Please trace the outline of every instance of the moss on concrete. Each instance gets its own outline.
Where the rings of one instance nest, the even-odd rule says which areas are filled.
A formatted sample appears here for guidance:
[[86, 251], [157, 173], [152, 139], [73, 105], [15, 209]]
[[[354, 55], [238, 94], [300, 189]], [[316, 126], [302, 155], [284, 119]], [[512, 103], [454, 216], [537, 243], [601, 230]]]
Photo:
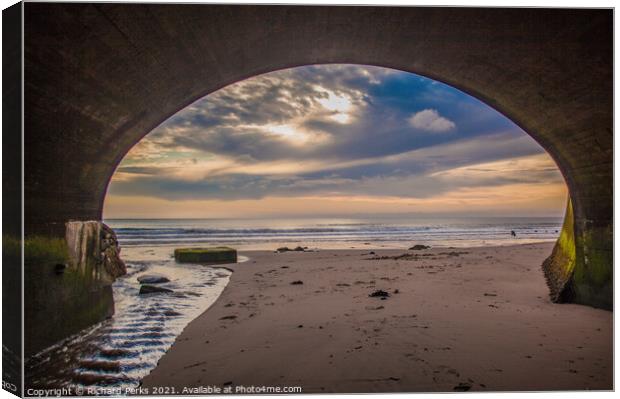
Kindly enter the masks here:
[[542, 267], [550, 290], [550, 297], [552, 301], [560, 303], [577, 303], [605, 309], [613, 309], [613, 254], [610, 248], [612, 248], [613, 234], [610, 226], [599, 228], [585, 224], [577, 226], [570, 198], [569, 199], [562, 231], [550, 257], [545, 260]]
[[576, 237], [577, 249], [577, 259], [572, 279], [572, 297], [567, 299], [573, 302], [611, 310], [613, 306], [613, 234], [611, 226], [601, 227], [584, 226]]
[[553, 302], [561, 302], [567, 299], [571, 279], [576, 263], [576, 250], [574, 234], [574, 218], [571, 200], [569, 199], [567, 203], [565, 218], [560, 235], [551, 255], [544, 261], [542, 266], [550, 291], [550, 297]]
[[[56, 237], [35, 236], [24, 239], [24, 277], [25, 295], [24, 299], [25, 313], [24, 317], [25, 355], [29, 356], [112, 315], [114, 308], [112, 289], [107, 280], [103, 280], [98, 270], [102, 267], [95, 257], [90, 257], [78, 267], [77, 263], [69, 254], [69, 249], [65, 239]], [[19, 241], [17, 246], [12, 242], [9, 246], [11, 251], [20, 251]]]
[[20, 238], [8, 235], [2, 235], [2, 252], [4, 256], [15, 258], [21, 258], [21, 240]]
[[[49, 262], [57, 262], [62, 263], [69, 262], [69, 255], [67, 245], [65, 240], [61, 238], [52, 238], [41, 236], [28, 237], [24, 241], [24, 262], [40, 261]], [[21, 257], [21, 239], [13, 236], [3, 235], [2, 243], [3, 247], [3, 254], [17, 259]]]
[[183, 248], [175, 249], [174, 254], [176, 261], [182, 263], [232, 263], [237, 261], [237, 252], [235, 249], [227, 247], [209, 247], [207, 248]]
[[45, 260], [49, 262], [66, 263], [70, 261], [67, 245], [65, 240], [60, 238], [50, 238], [42, 236], [36, 236], [34, 237], [30, 237], [24, 240], [24, 258], [25, 262], [41, 260]]

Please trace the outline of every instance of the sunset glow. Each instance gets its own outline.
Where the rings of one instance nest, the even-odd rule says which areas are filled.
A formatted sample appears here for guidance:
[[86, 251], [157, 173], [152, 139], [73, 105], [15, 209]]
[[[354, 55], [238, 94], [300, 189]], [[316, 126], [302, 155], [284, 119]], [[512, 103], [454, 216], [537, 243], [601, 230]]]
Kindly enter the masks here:
[[555, 216], [561, 215], [567, 196], [565, 184], [554, 162], [534, 140], [513, 123], [483, 103], [451, 87], [417, 75], [382, 68], [350, 65], [328, 65], [295, 68], [262, 75], [231, 85], [200, 100], [178, 113], [148, 135], [132, 149], [119, 166], [110, 184], [104, 212], [106, 218], [194, 218], [378, 214], [421, 214]]

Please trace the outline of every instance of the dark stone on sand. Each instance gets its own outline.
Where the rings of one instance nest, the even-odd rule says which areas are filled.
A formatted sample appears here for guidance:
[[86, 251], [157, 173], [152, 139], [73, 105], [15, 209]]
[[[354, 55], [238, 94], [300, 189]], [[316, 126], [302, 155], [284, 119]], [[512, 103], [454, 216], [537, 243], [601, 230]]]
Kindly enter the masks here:
[[368, 297], [375, 297], [386, 298], [390, 296], [391, 295], [387, 292], [382, 290], [377, 290], [368, 295], [370, 296]]
[[409, 250], [422, 250], [429, 249], [432, 247], [420, 244], [417, 244], [409, 248]]
[[157, 293], [172, 293], [173, 291], [169, 289], [161, 287], [146, 284], [141, 286], [139, 293], [141, 295]]
[[137, 278], [137, 281], [142, 284], [157, 284], [169, 282], [170, 280], [164, 276], [160, 275], [153, 274], [151, 275], [144, 275]]
[[231, 315], [229, 316], [225, 316], [220, 318], [220, 320], [233, 320], [237, 318], [237, 316], [235, 315]]
[[303, 285], [303, 281], [299, 280], [295, 281], [294, 281], [289, 284], [293, 285]]
[[285, 252], [289, 252], [293, 251], [300, 252], [304, 252], [307, 248], [308, 247], [304, 247], [298, 246], [293, 249], [292, 249], [288, 247], [283, 247], [277, 248], [276, 252], [280, 253]]
[[470, 390], [472, 386], [468, 383], [462, 383], [462, 382], [453, 388], [454, 391], [459, 392], [465, 392]]

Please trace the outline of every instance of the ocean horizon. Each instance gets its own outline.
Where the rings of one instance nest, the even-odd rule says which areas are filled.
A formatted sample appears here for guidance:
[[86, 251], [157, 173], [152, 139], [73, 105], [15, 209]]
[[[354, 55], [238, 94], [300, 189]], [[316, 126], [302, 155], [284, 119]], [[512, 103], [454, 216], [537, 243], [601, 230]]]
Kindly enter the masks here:
[[[229, 245], [243, 250], [272, 249], [280, 245], [301, 245], [325, 249], [383, 247], [399, 248], [412, 243], [444, 247], [459, 247], [493, 245], [509, 245], [523, 243], [543, 242], [556, 240], [562, 227], [562, 217], [441, 217], [391, 216], [349, 217], [310, 217], [199, 219], [115, 219], [111, 218], [104, 220], [116, 231], [121, 246], [225, 245]], [[516, 237], [511, 234], [514, 230]]]

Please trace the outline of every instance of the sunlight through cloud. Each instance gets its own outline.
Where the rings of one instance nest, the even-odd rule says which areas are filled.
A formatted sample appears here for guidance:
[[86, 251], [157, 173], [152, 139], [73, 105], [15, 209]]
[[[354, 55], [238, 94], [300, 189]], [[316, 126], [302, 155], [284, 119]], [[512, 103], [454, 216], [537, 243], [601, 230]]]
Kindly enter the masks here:
[[[233, 84], [199, 100], [172, 117], [148, 135], [132, 149], [119, 166], [109, 187], [109, 203], [130, 206], [119, 197], [143, 198], [209, 204], [230, 202], [252, 204], [278, 197], [306, 206], [292, 207], [303, 213], [310, 212], [309, 198], [342, 198], [346, 204], [365, 204], [360, 207], [344, 207], [341, 211], [411, 212], [454, 211], [475, 205], [498, 213], [506, 203], [520, 204], [523, 209], [543, 206], [547, 213], [564, 207], [565, 195], [563, 178], [552, 160], [536, 142], [512, 122], [478, 100], [444, 84], [413, 74], [376, 67], [353, 65], [320, 65], [294, 68], [261, 75]], [[336, 201], [319, 201], [335, 208]]]

